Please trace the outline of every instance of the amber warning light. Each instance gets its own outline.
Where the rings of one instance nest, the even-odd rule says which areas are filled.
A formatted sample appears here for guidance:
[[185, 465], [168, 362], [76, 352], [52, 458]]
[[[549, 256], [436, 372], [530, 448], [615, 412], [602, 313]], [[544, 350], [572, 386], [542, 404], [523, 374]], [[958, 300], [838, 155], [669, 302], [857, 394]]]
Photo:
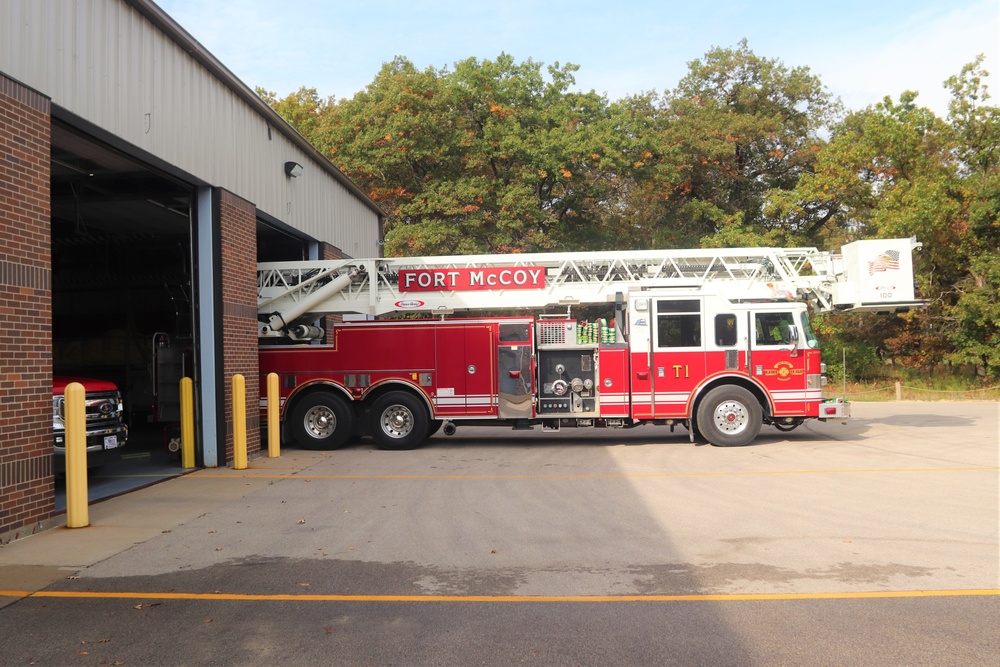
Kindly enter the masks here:
[[399, 269], [399, 290], [405, 292], [434, 291], [442, 290], [455, 291], [505, 289], [539, 289], [545, 287], [546, 267], [496, 267], [484, 268]]

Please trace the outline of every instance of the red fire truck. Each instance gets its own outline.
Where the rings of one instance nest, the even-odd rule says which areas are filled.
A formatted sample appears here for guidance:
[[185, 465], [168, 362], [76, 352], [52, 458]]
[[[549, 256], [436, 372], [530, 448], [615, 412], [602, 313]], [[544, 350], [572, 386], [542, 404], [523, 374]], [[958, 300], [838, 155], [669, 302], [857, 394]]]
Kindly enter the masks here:
[[[893, 311], [922, 306], [914, 297], [912, 251], [920, 245], [911, 239], [854, 241], [836, 254], [809, 248], [755, 248], [465, 256], [270, 263], [258, 265], [259, 328], [262, 417], [266, 416], [266, 375], [279, 375], [283, 436], [307, 448], [326, 449], [341, 446], [353, 436], [369, 434], [382, 449], [411, 449], [442, 427], [449, 436], [460, 425], [505, 425], [516, 429], [582, 427], [630, 428], [645, 423], [679, 426], [717, 446], [742, 446], [754, 441], [763, 423], [788, 431], [810, 419], [848, 419], [850, 405], [842, 399], [823, 399], [825, 366], [809, 318], [809, 308]], [[315, 324], [321, 315], [357, 313], [372, 319], [334, 324], [329, 335]], [[574, 305], [600, 306], [603, 314], [586, 323], [570, 315]], [[404, 313], [408, 318], [374, 319]]]

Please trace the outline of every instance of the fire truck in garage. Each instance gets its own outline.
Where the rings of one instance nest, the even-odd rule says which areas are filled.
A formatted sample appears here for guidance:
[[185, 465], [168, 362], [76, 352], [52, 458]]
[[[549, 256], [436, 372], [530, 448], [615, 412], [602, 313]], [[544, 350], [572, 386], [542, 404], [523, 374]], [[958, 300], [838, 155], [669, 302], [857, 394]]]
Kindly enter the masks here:
[[[262, 417], [266, 417], [266, 376], [275, 372], [279, 378], [283, 438], [317, 450], [339, 447], [355, 436], [370, 434], [381, 449], [414, 448], [440, 428], [452, 435], [459, 425], [504, 425], [517, 429], [583, 427], [629, 428], [646, 423], [679, 426], [717, 446], [743, 446], [755, 440], [763, 423], [788, 431], [811, 419], [848, 419], [850, 406], [844, 399], [824, 399], [825, 369], [808, 311], [844, 309], [891, 312], [923, 305], [914, 299], [912, 251], [920, 245], [911, 239], [859, 240], [832, 254], [812, 248], [752, 248], [389, 258], [267, 263], [257, 265]], [[340, 313], [401, 318], [335, 323], [329, 335], [315, 324], [320, 316]], [[585, 322], [571, 316], [577, 305], [604, 313]]]

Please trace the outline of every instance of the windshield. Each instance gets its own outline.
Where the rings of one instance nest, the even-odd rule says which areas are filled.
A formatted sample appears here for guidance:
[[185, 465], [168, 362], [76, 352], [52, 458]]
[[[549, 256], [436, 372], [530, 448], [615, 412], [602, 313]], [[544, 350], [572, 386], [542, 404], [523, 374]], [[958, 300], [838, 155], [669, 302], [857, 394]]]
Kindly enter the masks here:
[[801, 313], [802, 333], [803, 340], [808, 348], [815, 349], [819, 347], [819, 344], [814, 331], [807, 311], [803, 310]]

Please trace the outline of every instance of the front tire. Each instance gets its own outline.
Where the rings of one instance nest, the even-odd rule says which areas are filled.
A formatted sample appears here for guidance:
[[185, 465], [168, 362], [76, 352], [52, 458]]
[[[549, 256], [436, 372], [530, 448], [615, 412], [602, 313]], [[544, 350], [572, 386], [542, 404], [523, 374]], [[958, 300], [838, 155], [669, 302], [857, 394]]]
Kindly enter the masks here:
[[351, 436], [353, 428], [353, 417], [352, 412], [345, 402], [332, 394], [324, 393], [315, 393], [305, 397], [298, 403], [293, 411], [291, 429], [294, 440], [304, 449], [313, 450], [329, 450], [336, 449], [346, 444]]
[[421, 401], [411, 394], [397, 391], [388, 393], [376, 399], [372, 405], [370, 413], [370, 432], [378, 448], [386, 450], [409, 450], [419, 445], [429, 434], [430, 420], [427, 411]]
[[756, 438], [762, 426], [762, 409], [755, 397], [747, 390], [737, 386], [720, 386], [710, 391], [700, 403], [697, 412], [697, 429], [712, 445], [722, 447], [736, 447], [748, 445]]

